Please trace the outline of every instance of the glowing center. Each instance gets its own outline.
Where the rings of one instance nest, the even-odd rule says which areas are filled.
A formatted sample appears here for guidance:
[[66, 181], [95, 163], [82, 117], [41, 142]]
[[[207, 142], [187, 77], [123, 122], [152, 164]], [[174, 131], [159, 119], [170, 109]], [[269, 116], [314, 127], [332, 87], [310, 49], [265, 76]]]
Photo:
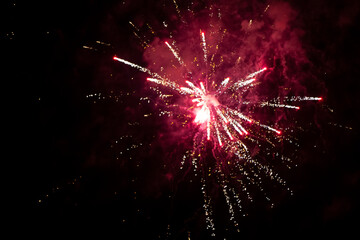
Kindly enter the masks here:
[[210, 110], [212, 106], [217, 107], [219, 104], [218, 100], [213, 96], [211, 95], [204, 95], [200, 97], [202, 98], [197, 98], [193, 100], [199, 101], [198, 102], [197, 106], [201, 106], [201, 108], [196, 109], [195, 112], [196, 116], [194, 122], [200, 124], [202, 124], [206, 122], [209, 122], [211, 118]]

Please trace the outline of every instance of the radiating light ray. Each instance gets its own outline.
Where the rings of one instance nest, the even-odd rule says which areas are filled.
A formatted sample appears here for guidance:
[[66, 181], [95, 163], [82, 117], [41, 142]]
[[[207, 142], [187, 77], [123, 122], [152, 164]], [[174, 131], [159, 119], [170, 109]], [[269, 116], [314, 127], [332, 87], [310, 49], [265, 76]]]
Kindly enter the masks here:
[[202, 91], [205, 96], [206, 92], [203, 82], [200, 82], [200, 86]]
[[215, 122], [214, 120], [214, 127], [216, 131], [216, 134], [218, 142], [220, 147], [223, 145], [221, 139], [221, 138], [217, 124], [216, 120]]
[[266, 68], [268, 67], [264, 67], [264, 68], [248, 75], [245, 79], [246, 80], [242, 79], [240, 80], [227, 87], [223, 92], [229, 88], [233, 88], [234, 90], [238, 90], [240, 88], [247, 86], [251, 84], [256, 80], [255, 76], [268, 69]]
[[152, 78], [147, 78], [147, 81], [149, 81], [159, 84], [163, 84], [163, 81], [158, 79]]
[[220, 116], [224, 123], [227, 124], [229, 122], [223, 114], [220, 109], [216, 107], [215, 110], [216, 108], [216, 113]]
[[147, 78], [147, 81], [153, 82], [163, 86], [168, 87], [182, 94], [185, 93], [187, 93], [185, 89], [185, 92], [184, 89], [180, 87], [175, 83], [173, 82], [160, 79], [152, 78]]
[[285, 100], [290, 101], [321, 101], [324, 99], [321, 97], [310, 97], [304, 96], [306, 97], [296, 96], [291, 96], [289, 97], [285, 97]]
[[232, 121], [236, 124], [234, 125], [238, 125], [236, 126], [239, 127], [243, 133], [247, 135], [248, 133], [249, 135], [248, 131], [246, 131], [244, 127], [239, 123], [236, 121]]
[[207, 52], [206, 43], [205, 36], [205, 32], [202, 31], [201, 34], [202, 46], [204, 54], [204, 61], [206, 64], [207, 60]]
[[252, 83], [257, 79], [253, 78], [245, 81], [241, 81], [243, 80], [237, 82], [234, 84], [233, 85], [233, 86], [235, 89], [236, 90], [240, 88], [248, 85]]
[[233, 109], [229, 108], [225, 106], [225, 109], [234, 116], [236, 116], [240, 118], [241, 119], [245, 120], [250, 123], [251, 123], [254, 121], [252, 120], [248, 117], [241, 113]]
[[231, 121], [231, 124], [236, 131], [241, 135], [243, 135], [243, 133], [237, 126], [234, 122], [236, 121]]
[[210, 127], [210, 118], [208, 122], [207, 120], [207, 140], [209, 141], [211, 138], [211, 134], [210, 130], [211, 132]]
[[192, 89], [185, 87], [180, 87], [181, 90], [185, 93], [190, 94], [194, 94], [194, 91]]
[[226, 90], [227, 90], [227, 86], [229, 82], [230, 78], [231, 77], [228, 77], [224, 79], [221, 83], [219, 88], [217, 92], [217, 94], [221, 94], [222, 93]]
[[267, 125], [261, 124], [259, 122], [259, 126], [268, 130], [275, 132], [279, 135], [281, 134], [281, 131], [273, 128]]
[[112, 58], [115, 60], [123, 63], [139, 70], [140, 71], [147, 73], [152, 76], [156, 78], [158, 78], [164, 81], [166, 80], [159, 75], [159, 74], [151, 72], [149, 69], [143, 67], [136, 64], [130, 62], [126, 60], [119, 58], [115, 56]]
[[193, 83], [189, 81], [185, 81], [191, 88], [195, 90], [196, 89], [197, 89]]
[[225, 87], [228, 83], [230, 79], [228, 76], [227, 78], [226, 78], [222, 81], [220, 85], [222, 86], [220, 87]]
[[232, 139], [233, 141], [233, 138], [231, 134], [226, 125], [227, 124], [222, 124], [222, 126], [229, 137], [231, 141]]
[[301, 107], [297, 106], [282, 104], [278, 104], [266, 102], [262, 102], [261, 101], [260, 106], [266, 106], [280, 108], [286, 108], [295, 109], [299, 110], [300, 108]]
[[176, 59], [179, 61], [180, 65], [184, 65], [184, 63], [179, 56], [175, 49], [172, 48], [170, 44], [166, 41], [165, 42], [165, 43], [171, 51]]
[[247, 79], [252, 78], [262, 72], [267, 70], [267, 67], [264, 67], [264, 68], [260, 70], [250, 74], [245, 78]]

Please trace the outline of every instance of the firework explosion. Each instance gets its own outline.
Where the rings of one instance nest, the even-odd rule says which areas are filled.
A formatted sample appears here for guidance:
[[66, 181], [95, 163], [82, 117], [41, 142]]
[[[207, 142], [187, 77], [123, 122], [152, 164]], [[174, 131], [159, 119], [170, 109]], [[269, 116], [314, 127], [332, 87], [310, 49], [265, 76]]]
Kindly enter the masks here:
[[[10, 157], [3, 161], [11, 165], [5, 181], [6, 222], [15, 226], [22, 225], [37, 236], [50, 231], [92, 236], [97, 233], [128, 239], [208, 239], [212, 232], [204, 228], [214, 226], [217, 239], [232, 239], [311, 235], [332, 236], [337, 233], [352, 236], [357, 233], [359, 209], [359, 110], [359, 25], [360, 1], [294, 1], [222, 0], [200, 1], [146, 0], [96, 1], [22, 1], [10, 0], [2, 2], [3, 29], [0, 34], [5, 56], [4, 80], [9, 111], [11, 134], [5, 138]], [[150, 74], [113, 59], [114, 55], [155, 74]], [[19, 56], [32, 57], [26, 63]], [[247, 85], [233, 85], [255, 79]], [[242, 233], [237, 234], [234, 219]], [[216, 109], [228, 120], [227, 125]], [[247, 76], [266, 68], [252, 77]], [[251, 120], [242, 119], [237, 113]], [[272, 131], [266, 125], [280, 132]]]
[[[286, 185], [286, 181], [273, 170], [270, 160], [278, 159], [290, 168], [291, 159], [280, 152], [282, 147], [286, 141], [293, 144], [294, 139], [288, 134], [289, 127], [279, 127], [278, 121], [270, 114], [261, 115], [257, 109], [280, 109], [280, 114], [292, 114], [284, 111], [295, 111], [300, 109], [299, 102], [304, 101], [321, 101], [322, 97], [295, 96], [288, 94], [282, 94], [274, 97], [273, 93], [263, 96], [259, 93], [262, 83], [274, 68], [267, 68], [261, 58], [245, 67], [240, 67], [242, 56], [237, 56], [235, 62], [225, 62], [222, 49], [228, 36], [226, 28], [220, 26], [221, 18], [220, 9], [210, 8], [208, 16], [210, 20], [208, 30], [210, 41], [207, 41], [207, 35], [203, 29], [196, 29], [189, 24], [197, 13], [190, 11], [192, 18], [187, 18], [180, 11], [176, 1], [174, 5], [183, 31], [177, 35], [170, 31], [168, 37], [163, 40], [157, 37], [152, 27], [146, 24], [155, 39], [152, 43], [134, 23], [129, 22], [134, 29], [134, 33], [147, 53], [148, 60], [151, 61], [147, 68], [116, 56], [112, 57], [116, 61], [125, 64], [149, 75], [147, 79], [150, 88], [155, 91], [166, 108], [169, 116], [175, 116], [191, 134], [193, 148], [184, 152], [178, 168], [182, 169], [189, 163], [192, 167], [196, 176], [200, 176], [207, 228], [211, 230], [211, 235], [215, 237], [215, 226], [213, 218], [212, 199], [209, 193], [214, 184], [221, 187], [228, 209], [230, 219], [237, 228], [236, 214], [243, 212], [243, 205], [245, 201], [252, 202], [253, 198], [251, 191], [255, 188], [260, 191], [267, 201], [271, 202], [270, 196], [266, 193], [263, 180], [267, 178], [278, 183], [292, 194], [291, 190]], [[185, 37], [190, 35], [189, 44], [176, 45]], [[255, 23], [250, 19], [248, 27]], [[163, 25], [166, 29], [169, 25], [164, 21]], [[271, 5], [267, 5], [264, 12], [268, 10]], [[234, 56], [237, 49], [231, 49]]]

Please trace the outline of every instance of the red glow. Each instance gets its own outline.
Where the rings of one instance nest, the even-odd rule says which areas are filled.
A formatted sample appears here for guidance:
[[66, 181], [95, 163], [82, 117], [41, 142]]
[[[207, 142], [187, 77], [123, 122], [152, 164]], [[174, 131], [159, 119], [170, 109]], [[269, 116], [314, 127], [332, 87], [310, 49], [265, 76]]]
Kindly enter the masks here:
[[299, 110], [301, 108], [297, 106], [296, 109], [297, 110]]
[[265, 70], [267, 70], [267, 67], [262, 68]]
[[282, 133], [282, 132], [278, 130], [275, 132], [279, 135], [283, 134]]
[[165, 44], [168, 44], [167, 40], [166, 42], [165, 40]]
[[166, 177], [168, 181], [171, 181], [173, 178], [173, 174], [169, 173], [168, 173], [164, 175], [166, 176], [164, 177]]
[[320, 96], [319, 101], [322, 101], [324, 99], [321, 97]]
[[114, 55], [113, 60], [117, 60], [117, 57], [115, 56]]

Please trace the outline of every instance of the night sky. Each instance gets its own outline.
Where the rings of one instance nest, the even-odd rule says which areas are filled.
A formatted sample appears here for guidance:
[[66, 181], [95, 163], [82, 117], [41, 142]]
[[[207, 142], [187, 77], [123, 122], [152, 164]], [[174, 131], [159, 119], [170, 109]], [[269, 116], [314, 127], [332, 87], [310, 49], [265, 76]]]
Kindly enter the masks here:
[[[0, 38], [4, 70], [2, 78], [6, 98], [3, 102], [11, 111], [3, 117], [10, 119], [9, 155], [4, 154], [3, 160], [11, 165], [13, 170], [4, 182], [10, 190], [8, 223], [18, 229], [30, 229], [34, 236], [42, 235], [45, 230], [66, 234], [75, 233], [81, 236], [90, 236], [94, 233], [109, 234], [119, 239], [208, 239], [199, 182], [196, 177], [190, 175], [182, 176], [176, 165], [177, 153], [185, 149], [188, 143], [183, 145], [171, 140], [177, 134], [159, 117], [144, 118], [145, 114], [156, 111], [155, 106], [144, 101], [139, 105], [139, 98], [150, 96], [145, 81], [147, 75], [113, 60], [113, 56], [117, 55], [143, 66], [147, 65], [144, 51], [134, 35], [129, 20], [140, 27], [148, 23], [156, 29], [161, 29], [162, 19], [175, 23], [176, 10], [171, 0], [99, 1], [95, 0], [79, 1], [1, 1]], [[300, 43], [310, 67], [304, 68], [303, 74], [311, 72], [311, 82], [303, 82], [310, 93], [321, 94], [324, 100], [319, 106], [305, 108], [304, 113], [310, 113], [310, 118], [303, 117], [304, 125], [309, 129], [299, 134], [302, 146], [296, 161], [299, 167], [281, 173], [294, 191], [294, 196], [277, 196], [275, 208], [269, 208], [259, 200], [247, 209], [248, 216], [239, 218], [240, 233], [236, 232], [228, 219], [226, 205], [219, 203], [214, 212], [218, 239], [231, 239], [285, 236], [330, 236], [334, 233], [348, 234], [356, 233], [359, 226], [360, 177], [359, 158], [359, 86], [360, 62], [359, 58], [360, 4], [357, 0], [332, 1], [318, 0], [288, 1], [272, 1], [268, 2], [259, 0], [219, 2], [217, 6], [240, 6], [241, 14], [250, 14], [259, 5], [290, 6], [296, 17], [285, 24], [301, 30]], [[198, 12], [211, 4], [195, 0]], [[225, 16], [230, 28], [240, 25]], [[181, 12], [187, 4], [178, 0]], [[160, 31], [158, 37], [163, 38], [166, 34]], [[275, 28], [281, 25], [281, 17], [279, 23], [274, 23]], [[278, 7], [278, 14], [285, 9]]]

